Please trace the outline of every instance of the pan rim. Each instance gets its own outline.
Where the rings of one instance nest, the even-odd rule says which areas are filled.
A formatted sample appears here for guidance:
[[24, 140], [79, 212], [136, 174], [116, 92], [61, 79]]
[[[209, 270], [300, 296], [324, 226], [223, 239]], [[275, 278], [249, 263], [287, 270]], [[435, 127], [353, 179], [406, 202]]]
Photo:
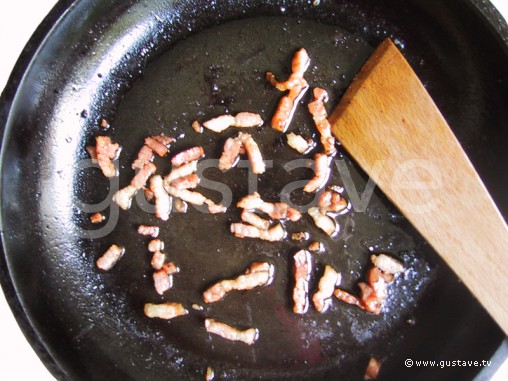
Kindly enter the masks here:
[[[24, 75], [45, 39], [63, 16], [71, 10], [73, 6], [78, 0], [59, 0], [55, 6], [37, 28], [25, 46], [10, 75], [0, 97], [0, 127], [1, 141], [3, 146], [5, 135], [5, 130], [13, 100]], [[15, 289], [8, 267], [2, 238], [0, 236], [0, 279], [0, 283], [9, 305], [23, 333], [35, 352], [54, 377], [59, 380], [64, 380], [68, 379], [63, 366], [57, 363], [48, 350], [25, 311]], [[490, 1], [478, 0], [469, 0], [469, 4], [475, 8], [480, 16], [493, 32], [492, 34], [499, 38], [504, 49], [508, 52], [508, 25], [499, 12]], [[505, 348], [506, 354], [506, 345], [502, 343], [499, 348]], [[2, 224], [1, 211], [0, 209], [0, 224]], [[503, 362], [499, 361], [498, 366]], [[497, 364], [493, 364], [494, 369]]]

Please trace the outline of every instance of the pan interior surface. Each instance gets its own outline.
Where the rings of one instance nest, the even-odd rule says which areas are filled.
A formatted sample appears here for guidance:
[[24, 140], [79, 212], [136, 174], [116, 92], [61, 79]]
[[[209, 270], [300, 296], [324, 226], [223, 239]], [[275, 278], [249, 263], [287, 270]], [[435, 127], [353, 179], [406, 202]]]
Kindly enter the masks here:
[[[219, 2], [215, 3], [165, 2], [134, 3], [81, 1], [70, 7], [41, 45], [11, 104], [2, 151], [2, 227], [4, 248], [9, 272], [26, 315], [65, 377], [74, 380], [129, 380], [202, 379], [206, 366], [212, 366], [220, 379], [360, 379], [372, 354], [385, 362], [379, 379], [471, 379], [478, 370], [469, 368], [413, 369], [404, 367], [404, 359], [473, 360], [488, 358], [504, 336], [449, 269], [380, 192], [375, 191], [367, 208], [337, 217], [342, 231], [331, 240], [314, 228], [308, 218], [285, 224], [288, 233], [306, 231], [326, 245], [325, 253], [315, 255], [311, 291], [328, 263], [343, 274], [342, 287], [356, 293], [355, 283], [364, 277], [371, 253], [387, 252], [402, 260], [409, 270], [392, 285], [383, 315], [375, 316], [335, 300], [328, 313], [299, 316], [291, 313], [292, 253], [308, 244], [287, 240], [279, 244], [233, 238], [228, 225], [240, 220], [236, 201], [256, 189], [266, 200], [277, 201], [286, 193], [293, 204], [305, 207], [315, 201], [299, 189], [285, 193], [288, 185], [313, 176], [307, 165], [268, 124], [250, 131], [273, 166], [254, 181], [245, 162], [224, 174], [215, 168], [225, 139], [237, 132], [195, 134], [191, 122], [240, 111], [258, 112], [269, 122], [281, 94], [266, 84], [264, 73], [271, 69], [280, 79], [289, 76], [292, 52], [304, 46], [313, 59], [306, 75], [310, 85], [328, 89], [330, 112], [364, 62], [383, 37], [392, 37], [424, 81], [504, 212], [508, 209], [501, 196], [507, 187], [507, 175], [499, 170], [508, 155], [500, 143], [507, 138], [508, 112], [500, 106], [507, 101], [506, 72], [487, 69], [489, 60], [508, 63], [494, 43], [468, 31], [463, 20], [474, 20], [480, 31], [490, 32], [471, 6], [444, 5], [439, 2], [346, 2], [296, 3]], [[161, 133], [178, 138], [172, 153], [200, 144], [207, 154], [200, 167], [203, 179], [200, 189], [208, 197], [231, 205], [225, 215], [211, 215], [191, 207], [187, 214], [173, 213], [166, 224], [156, 219], [149, 204], [139, 196], [127, 213], [110, 203], [112, 191], [128, 184], [134, 173], [130, 167], [145, 137]], [[261, 260], [273, 263], [277, 271], [272, 285], [245, 293], [234, 293], [212, 306], [201, 302], [201, 292], [214, 281], [239, 275], [251, 262]], [[147, 240], [134, 232], [141, 223], [159, 225], [169, 259], [180, 267], [172, 289], [160, 298], [153, 289]], [[90, 161], [84, 148], [102, 133], [121, 143], [120, 177], [108, 181]], [[261, 334], [254, 346], [228, 342], [206, 333], [202, 322], [208, 316], [241, 327], [256, 326]], [[144, 302], [179, 301], [189, 309], [189, 315], [169, 322], [147, 319], [143, 313]], [[360, 196], [368, 180], [345, 153], [338, 152], [330, 184], [344, 185], [345, 174], [338, 169], [347, 168]], [[110, 272], [98, 272], [94, 262], [113, 242], [126, 247], [126, 254]], [[310, 92], [302, 99], [290, 129], [316, 139], [313, 123], [306, 110]], [[87, 220], [93, 208], [104, 209], [108, 220], [96, 229]], [[168, 158], [156, 161], [160, 174], [169, 171]], [[102, 117], [112, 123], [106, 134], [99, 126]]]

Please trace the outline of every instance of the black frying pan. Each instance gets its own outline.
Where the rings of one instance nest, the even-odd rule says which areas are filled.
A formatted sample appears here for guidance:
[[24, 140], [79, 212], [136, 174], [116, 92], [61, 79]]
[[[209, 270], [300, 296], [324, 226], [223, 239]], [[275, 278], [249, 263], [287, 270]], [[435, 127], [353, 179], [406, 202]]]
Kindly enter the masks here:
[[[308, 82], [328, 88], [333, 106], [375, 46], [388, 36], [395, 40], [428, 89], [471, 158], [502, 212], [508, 212], [507, 150], [508, 100], [508, 30], [491, 7], [479, 1], [347, 1], [295, 2], [227, 1], [212, 2], [142, 1], [61, 1], [37, 32], [19, 62], [2, 99], [0, 115], [5, 128], [2, 151], [2, 284], [23, 329], [54, 376], [67, 380], [201, 380], [207, 365], [215, 369], [217, 379], [309, 380], [360, 379], [371, 354], [384, 360], [380, 379], [472, 379], [479, 369], [467, 367], [429, 368], [404, 367], [404, 359], [477, 360], [489, 358], [505, 336], [462, 284], [378, 190], [364, 212], [354, 211], [338, 218], [343, 230], [336, 240], [329, 240], [304, 222], [287, 226], [288, 232], [306, 229], [327, 245], [326, 254], [316, 255], [313, 287], [326, 262], [343, 272], [343, 287], [356, 293], [355, 284], [364, 275], [370, 252], [388, 252], [401, 259], [410, 270], [391, 287], [386, 310], [377, 317], [336, 301], [328, 314], [296, 316], [290, 312], [291, 255], [301, 244], [291, 241], [275, 244], [235, 239], [228, 234], [228, 223], [239, 218], [234, 202], [249, 191], [247, 170], [239, 168], [223, 174], [209, 167], [203, 174], [209, 181], [201, 191], [220, 201], [221, 194], [210, 181], [219, 181], [232, 190], [233, 205], [226, 215], [212, 216], [193, 209], [186, 215], [173, 215], [165, 225], [156, 220], [141, 200], [127, 213], [106, 207], [108, 222], [101, 231], [89, 224], [86, 204], [108, 203], [110, 188], [127, 184], [132, 174], [129, 166], [146, 135], [162, 132], [179, 137], [173, 152], [198, 144], [204, 146], [208, 159], [217, 158], [226, 135], [196, 134], [190, 129], [191, 120], [249, 109], [269, 119], [280, 95], [263, 82], [266, 69], [287, 77], [292, 51], [304, 45], [313, 57]], [[143, 303], [177, 299], [188, 306], [200, 302], [200, 292], [216, 279], [241, 273], [252, 260], [268, 260], [278, 268], [273, 286], [247, 293], [235, 293], [222, 302], [169, 323], [145, 318], [142, 311]], [[285, 185], [310, 177], [310, 169], [285, 170], [282, 165], [298, 157], [281, 142], [280, 136], [266, 126], [252, 132], [275, 167], [258, 179], [258, 189], [264, 198], [276, 201]], [[173, 288], [162, 299], [152, 290], [146, 240], [134, 232], [139, 223], [158, 223], [172, 259], [182, 268]], [[108, 134], [123, 145], [119, 183], [106, 181], [96, 168], [84, 168], [85, 145], [92, 143], [102, 117], [112, 122]], [[240, 325], [256, 325], [261, 331], [260, 339], [253, 348], [207, 335], [201, 323], [206, 315]], [[112, 242], [126, 246], [126, 255], [111, 272], [101, 273], [93, 263]], [[343, 152], [336, 158], [346, 165], [357, 188], [363, 190], [368, 179]], [[312, 122], [301, 106], [292, 126], [306, 136], [313, 133]], [[299, 206], [313, 202], [296, 189], [290, 200]], [[336, 169], [331, 182], [343, 184], [343, 178]], [[167, 171], [170, 167], [160, 160], [158, 170]]]

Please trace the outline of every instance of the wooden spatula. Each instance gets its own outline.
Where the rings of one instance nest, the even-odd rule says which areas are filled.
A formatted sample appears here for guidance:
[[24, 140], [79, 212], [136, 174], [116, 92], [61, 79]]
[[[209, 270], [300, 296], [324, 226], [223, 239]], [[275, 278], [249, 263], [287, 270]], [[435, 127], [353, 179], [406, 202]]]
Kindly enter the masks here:
[[504, 331], [508, 334], [508, 299], [504, 294], [508, 288], [508, 227], [467, 156], [428, 93], [401, 53], [390, 40], [385, 40], [372, 55], [353, 82], [330, 117], [334, 135], [351, 155], [450, 266], [482, 304]]

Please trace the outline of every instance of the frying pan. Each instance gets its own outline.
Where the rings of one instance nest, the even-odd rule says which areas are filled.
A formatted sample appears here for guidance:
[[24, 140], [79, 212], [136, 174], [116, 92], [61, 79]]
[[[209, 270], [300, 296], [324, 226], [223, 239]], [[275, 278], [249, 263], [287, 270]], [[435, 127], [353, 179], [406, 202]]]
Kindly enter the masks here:
[[[392, 286], [384, 314], [375, 317], [336, 301], [326, 315], [294, 316], [290, 311], [290, 255], [304, 244], [292, 241], [275, 244], [235, 239], [228, 234], [228, 224], [239, 217], [233, 202], [252, 189], [245, 167], [222, 174], [212, 168], [202, 169], [208, 184], [201, 191], [220, 201], [220, 182], [231, 190], [232, 207], [225, 215], [213, 216], [194, 209], [183, 215], [173, 214], [168, 224], [158, 222], [142, 199], [128, 212], [120, 212], [108, 203], [111, 189], [126, 185], [132, 175], [130, 165], [145, 135], [161, 133], [180, 137], [173, 148], [174, 153], [196, 144], [204, 146], [208, 159], [217, 158], [226, 135], [196, 134], [189, 128], [192, 120], [250, 109], [269, 119], [280, 95], [263, 83], [266, 69], [287, 77], [292, 51], [304, 45], [313, 57], [308, 82], [328, 88], [334, 105], [374, 47], [387, 36], [395, 40], [429, 90], [473, 162], [504, 215], [508, 212], [506, 163], [508, 79], [507, 29], [490, 5], [477, 1], [355, 1], [287, 2], [227, 1], [209, 2], [61, 1], [41, 26], [19, 62], [2, 99], [0, 116], [4, 130], [2, 153], [2, 285], [27, 337], [56, 378], [66, 380], [183, 380], [202, 379], [207, 365], [215, 369], [218, 379], [360, 379], [371, 354], [384, 360], [380, 379], [472, 379], [480, 369], [465, 367], [433, 368], [405, 368], [405, 358], [440, 360], [479, 360], [489, 358], [505, 337], [463, 285], [380, 192], [375, 191], [365, 211], [352, 210], [339, 218], [342, 229], [338, 239], [328, 240], [305, 221], [286, 226], [289, 232], [305, 229], [326, 244], [326, 253], [315, 256], [315, 279], [328, 262], [343, 273], [343, 286], [355, 293], [355, 282], [364, 275], [370, 253], [386, 251], [404, 261], [409, 271]], [[247, 293], [236, 293], [220, 303], [171, 322], [148, 320], [142, 313], [143, 303], [177, 299], [188, 306], [200, 302], [200, 292], [215, 280], [240, 273], [253, 260], [268, 260], [278, 268], [273, 286]], [[259, 193], [275, 202], [287, 184], [308, 178], [312, 171], [300, 165], [291, 170], [282, 166], [298, 158], [281, 141], [280, 136], [266, 126], [251, 132], [275, 166], [257, 182]], [[171, 258], [181, 267], [173, 289], [162, 298], [153, 292], [145, 240], [134, 232], [139, 223], [159, 224]], [[99, 122], [104, 117], [112, 124], [107, 133], [123, 145], [118, 182], [108, 182], [88, 161], [84, 148], [100, 133]], [[254, 347], [237, 345], [206, 334], [201, 324], [206, 315], [240, 326], [257, 325], [261, 337]], [[95, 261], [112, 242], [126, 246], [126, 254], [113, 270], [104, 274], [95, 268]], [[368, 179], [343, 152], [336, 158], [345, 164], [357, 189], [364, 190]], [[92, 227], [87, 219], [91, 206], [103, 203], [108, 220], [102, 227]], [[312, 135], [312, 122], [301, 106], [292, 123], [304, 135]], [[313, 201], [297, 190], [289, 197], [296, 205], [307, 205]], [[342, 184], [346, 175], [335, 169], [331, 182]], [[159, 170], [165, 172], [170, 167], [161, 160]]]

